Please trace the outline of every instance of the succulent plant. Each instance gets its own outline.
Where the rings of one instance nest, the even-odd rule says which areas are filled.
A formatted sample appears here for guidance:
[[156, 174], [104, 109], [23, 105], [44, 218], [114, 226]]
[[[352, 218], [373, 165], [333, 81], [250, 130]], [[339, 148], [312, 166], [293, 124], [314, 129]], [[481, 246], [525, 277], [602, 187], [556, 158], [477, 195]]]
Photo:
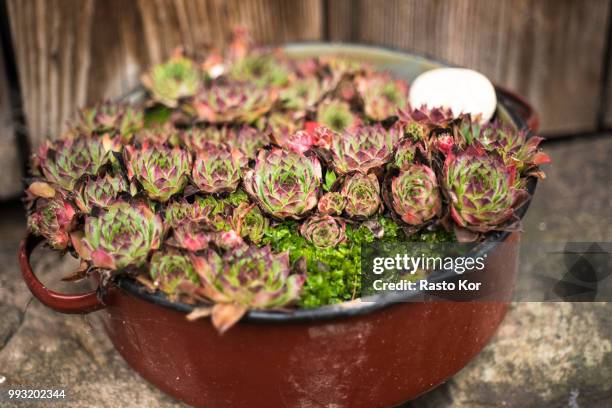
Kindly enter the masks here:
[[211, 196], [209, 200], [197, 196], [193, 203], [191, 203], [184, 199], [168, 203], [165, 209], [164, 216], [164, 225], [170, 227], [175, 227], [186, 221], [196, 221], [207, 220], [209, 215], [214, 211], [217, 204]]
[[170, 123], [166, 123], [163, 125], [158, 125], [145, 128], [136, 133], [136, 140], [141, 144], [152, 144], [161, 145], [166, 144], [172, 146], [179, 146], [182, 140], [182, 133]]
[[399, 169], [403, 170], [409, 167], [416, 162], [420, 160], [424, 160], [428, 163], [431, 159], [430, 154], [426, 144], [419, 141], [414, 141], [411, 137], [406, 137], [399, 142], [396, 147], [393, 164]]
[[270, 139], [264, 132], [260, 132], [256, 128], [246, 125], [244, 125], [238, 129], [234, 129], [229, 133], [227, 142], [231, 147], [236, 148], [241, 151], [245, 159], [255, 159], [257, 155], [257, 151], [261, 148], [270, 144]]
[[329, 152], [331, 156], [328, 160], [329, 164], [334, 170], [340, 174], [345, 174], [356, 171], [366, 173], [372, 170], [383, 166], [390, 161], [393, 155], [393, 149], [400, 137], [400, 127], [394, 126], [387, 130], [379, 124], [371, 126], [360, 126], [351, 131], [346, 131], [341, 134], [337, 134], [333, 136]]
[[316, 215], [309, 218], [300, 226], [300, 234], [316, 247], [322, 249], [332, 247], [334, 247], [346, 239], [345, 230], [345, 222], [329, 215]]
[[404, 222], [412, 226], [420, 226], [433, 219], [441, 214], [442, 204], [438, 183], [435, 174], [432, 169], [424, 165], [416, 164], [412, 164], [400, 171], [399, 174], [391, 179], [391, 185], [390, 206]]
[[86, 217], [83, 238], [76, 234], [72, 234], [72, 243], [82, 259], [90, 260], [94, 267], [113, 270], [122, 269], [128, 267], [140, 267], [145, 263], [150, 252], [160, 247], [163, 231], [162, 219], [151, 210], [147, 204], [141, 203], [116, 202], [98, 215]]
[[337, 192], [328, 192], [322, 196], [319, 200], [318, 205], [318, 211], [323, 214], [334, 215], [340, 215], [343, 211], [346, 205], [346, 201], [345, 197], [341, 194]]
[[229, 71], [229, 76], [231, 79], [239, 82], [252, 83], [260, 87], [268, 87], [273, 86], [277, 87], [286, 85], [289, 79], [289, 71], [285, 64], [276, 56], [272, 53], [261, 52], [257, 52], [239, 59], [232, 65]]
[[317, 77], [307, 77], [296, 81], [280, 92], [280, 98], [285, 108], [302, 113], [302, 114], [311, 109], [318, 103], [322, 96], [323, 90]]
[[118, 196], [120, 192], [129, 192], [129, 187], [125, 179], [121, 176], [113, 176], [108, 173], [105, 177], [94, 179], [90, 178], [82, 185], [75, 197], [75, 201], [79, 209], [88, 215], [94, 207], [103, 208], [108, 207]]
[[109, 154], [103, 145], [102, 140], [82, 137], [71, 139], [58, 140], [54, 142], [47, 141], [41, 146], [37, 160], [44, 176], [50, 182], [70, 191], [74, 190], [74, 187], [77, 181], [86, 175], [96, 175], [104, 165], [108, 162]]
[[348, 103], [338, 100], [328, 100], [323, 102], [319, 105], [317, 110], [316, 121], [320, 124], [329, 128], [337, 132], [341, 132], [345, 130], [354, 128], [359, 124], [359, 120], [351, 111]]
[[278, 135], [272, 135], [276, 144], [282, 147], [299, 154], [303, 154], [311, 149], [316, 146], [317, 142], [317, 136], [313, 133], [301, 130], [289, 135], [286, 135], [282, 138], [277, 139], [276, 136]]
[[243, 238], [247, 238], [253, 243], [258, 244], [262, 239], [269, 226], [269, 220], [264, 216], [256, 205], [244, 202], [234, 209], [232, 220], [233, 229]]
[[542, 178], [544, 174], [536, 169], [541, 164], [550, 163], [550, 157], [538, 149], [539, 145], [543, 139], [536, 136], [527, 139], [527, 130], [517, 131], [509, 126], [496, 123], [481, 126], [476, 124], [459, 127], [461, 136], [469, 142], [476, 142], [483, 146], [485, 150], [499, 154], [506, 164], [510, 166], [516, 166], [519, 173], [527, 175], [534, 175]]
[[365, 115], [373, 120], [381, 121], [397, 114], [399, 109], [404, 109], [407, 103], [408, 95], [408, 85], [405, 81], [398, 79], [394, 79], [388, 74], [376, 74], [368, 76], [362, 76], [356, 79], [357, 88], [363, 100]]
[[265, 88], [259, 88], [251, 84], [245, 83], [230, 83], [226, 84], [214, 85], [211, 87], [203, 90], [195, 96], [191, 104], [190, 108], [199, 120], [214, 123], [227, 123], [231, 122], [248, 123], [252, 122], [270, 110], [277, 96], [276, 92]]
[[325, 73], [330, 76], [333, 86], [337, 86], [340, 81], [348, 77], [353, 77], [358, 74], [362, 74], [369, 70], [369, 66], [355, 60], [341, 56], [324, 56], [319, 58], [319, 63]]
[[74, 207], [67, 201], [62, 198], [58, 193], [52, 198], [48, 199], [42, 198], [37, 199], [33, 208], [28, 216], [27, 225], [30, 232], [36, 235], [42, 236], [46, 239], [50, 246], [56, 249], [66, 249], [70, 241], [69, 233], [75, 225], [76, 221], [76, 212]]
[[373, 174], [366, 175], [361, 173], [356, 173], [345, 181], [341, 191], [346, 200], [345, 210], [349, 217], [360, 219], [364, 219], [372, 216], [378, 212], [381, 206], [380, 191], [380, 185], [376, 176]]
[[259, 248], [254, 246], [247, 246], [227, 253], [222, 257], [214, 252], [208, 252], [205, 257], [191, 255], [192, 262], [203, 284], [203, 294], [215, 303], [212, 313], [213, 324], [222, 332], [226, 331], [241, 318], [248, 309], [272, 309], [284, 307], [289, 305], [297, 300], [305, 279], [303, 274], [291, 274], [291, 269], [288, 252], [274, 254], [269, 246]]
[[204, 148], [196, 152], [192, 173], [192, 179], [197, 188], [203, 192], [210, 193], [230, 192], [236, 189], [240, 181], [242, 173], [241, 166], [245, 165], [245, 159], [241, 152], [237, 149], [231, 149], [226, 145], [220, 144], [208, 143]]
[[294, 111], [284, 111], [280, 112], [272, 112], [266, 119], [265, 124], [261, 123], [259, 127], [271, 134], [275, 140], [279, 140], [285, 138], [301, 129], [303, 125], [303, 120], [297, 116]]
[[[444, 187], [450, 201], [450, 213], [456, 224], [462, 229], [478, 233], [482, 233], [494, 230], [510, 228], [517, 220], [513, 210], [527, 198], [526, 192], [516, 187], [517, 172], [515, 167], [505, 165], [499, 156], [489, 155], [479, 147], [472, 146], [457, 155], [451, 154], [447, 156], [444, 164], [443, 175]], [[467, 240], [472, 234], [457, 234], [457, 238], [461, 240]], [[478, 238], [476, 234], [472, 239]]]
[[203, 128], [199, 127], [193, 127], [186, 129], [180, 133], [180, 141], [186, 148], [192, 152], [205, 149], [206, 146], [210, 143], [226, 143], [230, 137], [231, 129], [229, 126], [207, 126]]
[[[239, 28], [226, 51], [209, 50], [202, 64], [175, 52], [168, 62], [154, 67], [142, 77], [147, 92], [141, 104], [103, 102], [83, 111], [57, 141], [45, 143], [32, 159], [32, 179], [26, 191], [29, 230], [59, 250], [75, 250], [81, 259], [80, 276], [91, 268], [99, 268], [105, 284], [114, 274], [150, 272], [154, 285], [174, 301], [179, 300], [195, 305], [189, 321], [211, 313], [215, 326], [224, 332], [250, 309], [281, 309], [294, 305], [309, 308], [354, 299], [358, 291], [361, 244], [376, 239], [399, 243], [415, 232], [409, 241], [440, 242], [453, 241], [452, 228], [460, 241], [481, 239], [487, 231], [513, 229], [516, 225], [515, 211], [526, 196], [524, 189], [530, 176], [543, 177], [538, 165], [551, 160], [539, 148], [540, 139], [497, 123], [481, 124], [479, 119], [438, 108], [411, 108], [407, 102], [407, 83], [359, 62], [333, 55], [294, 61], [278, 50], [253, 48], [247, 31]], [[140, 276], [142, 285], [154, 287], [146, 277]]]
[[129, 179], [136, 179], [142, 186], [147, 195], [152, 199], [164, 202], [168, 200], [171, 196], [181, 191], [185, 185], [191, 169], [191, 157], [188, 152], [177, 147], [171, 148], [161, 145], [154, 145], [144, 144], [140, 147], [134, 146], [126, 146], [124, 153]]
[[304, 217], [317, 203], [317, 196], [321, 180], [321, 167], [319, 161], [313, 156], [306, 156], [279, 149], [274, 149], [270, 151], [261, 150], [259, 154], [253, 170], [249, 170], [244, 177], [244, 186], [246, 191], [260, 206], [266, 212], [276, 218], [291, 218], [298, 219]]
[[190, 97], [196, 94], [202, 85], [203, 74], [193, 61], [185, 57], [178, 51], [171, 59], [164, 63], [157, 65], [149, 72], [142, 77], [142, 82], [151, 94], [154, 100], [169, 107], [177, 107], [179, 99]]
[[435, 108], [430, 109], [424, 106], [417, 108], [400, 109], [398, 112], [399, 123], [403, 126], [405, 131], [413, 140], [417, 141], [421, 140], [428, 141], [431, 132], [436, 129], [448, 129], [455, 120], [451, 109]]
[[172, 298], [178, 295], [180, 284], [186, 281], [196, 284], [200, 282], [189, 257], [173, 251], [158, 251], [153, 254], [150, 261], [149, 270], [150, 275], [155, 285]]
[[76, 129], [82, 133], [89, 134], [118, 133], [123, 139], [127, 140], [136, 132], [140, 130], [144, 127], [144, 114], [142, 110], [136, 107], [125, 104], [106, 101], [89, 108], [83, 109], [79, 111], [79, 116], [75, 125]]
[[195, 220], [186, 219], [182, 222], [180, 222], [173, 227], [172, 235], [168, 242], [169, 245], [179, 248], [194, 252], [207, 249], [212, 241], [217, 230], [213, 225], [206, 220], [195, 221]]

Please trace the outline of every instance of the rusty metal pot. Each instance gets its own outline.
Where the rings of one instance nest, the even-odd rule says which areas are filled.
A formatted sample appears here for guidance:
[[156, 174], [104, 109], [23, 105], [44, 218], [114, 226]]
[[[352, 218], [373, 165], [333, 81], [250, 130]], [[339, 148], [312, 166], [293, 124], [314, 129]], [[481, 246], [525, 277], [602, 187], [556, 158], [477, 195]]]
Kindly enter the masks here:
[[[389, 407], [410, 400], [442, 383], [461, 369], [486, 345], [505, 315], [517, 272], [519, 233], [496, 233], [478, 248], [487, 255], [486, 267], [481, 276], [502, 294], [499, 300], [486, 302], [467, 299], [460, 302], [405, 302], [405, 293], [379, 297], [352, 307], [338, 305], [286, 313], [252, 311], [227, 333], [220, 337], [208, 319], [190, 322], [184, 318], [192, 306], [171, 302], [159, 293], [149, 293], [133, 280], [119, 279], [101, 301], [95, 291], [79, 295], [65, 295], [47, 289], [34, 275], [30, 263], [31, 252], [40, 241], [30, 236], [24, 239], [18, 252], [24, 280], [35, 297], [48, 307], [63, 313], [86, 313], [103, 309], [106, 332], [119, 352], [132, 367], [146, 379], [165, 392], [193, 406], [212, 407]], [[421, 57], [374, 47], [328, 44], [296, 44], [287, 47], [288, 53], [296, 57], [340, 53], [381, 66], [409, 80], [424, 70], [441, 65]], [[497, 115], [520, 128], [526, 123], [512, 107], [517, 106], [534, 117], [532, 109], [505, 91], [500, 91]], [[535, 180], [529, 180], [529, 190], [535, 190]], [[503, 241], [505, 245], [494, 245], [494, 241]], [[532, 125], [538, 121], [530, 119]]]

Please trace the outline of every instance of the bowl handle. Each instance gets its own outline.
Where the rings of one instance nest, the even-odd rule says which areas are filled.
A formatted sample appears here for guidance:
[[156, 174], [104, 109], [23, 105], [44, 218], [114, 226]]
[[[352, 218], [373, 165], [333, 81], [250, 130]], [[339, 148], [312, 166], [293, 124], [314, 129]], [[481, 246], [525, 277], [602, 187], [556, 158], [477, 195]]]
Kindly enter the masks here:
[[35, 275], [30, 264], [30, 257], [32, 252], [42, 241], [42, 239], [29, 234], [20, 242], [19, 253], [19, 262], [23, 278], [31, 293], [44, 305], [56, 311], [71, 314], [84, 314], [99, 310], [105, 307], [104, 303], [98, 298], [96, 290], [81, 294], [64, 294], [53, 291], [45, 287]]
[[498, 96], [502, 98], [506, 105], [509, 105], [514, 112], [521, 117], [529, 129], [534, 133], [538, 132], [540, 125], [540, 119], [539, 115], [529, 102], [528, 102], [520, 95], [502, 86], [496, 85], [498, 92]]

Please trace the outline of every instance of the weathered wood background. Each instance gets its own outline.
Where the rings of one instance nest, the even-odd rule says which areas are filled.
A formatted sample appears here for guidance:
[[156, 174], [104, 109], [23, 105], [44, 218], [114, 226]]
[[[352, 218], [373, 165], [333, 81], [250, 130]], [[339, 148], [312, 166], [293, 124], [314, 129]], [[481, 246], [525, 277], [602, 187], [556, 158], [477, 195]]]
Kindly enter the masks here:
[[[612, 88], [606, 78], [612, 78], [612, 65], [609, 60], [611, 0], [290, 0], [4, 0], [10, 32], [9, 42], [15, 57], [13, 62], [18, 74], [22, 107], [10, 106], [2, 95], [6, 92], [0, 63], [0, 161], [17, 156], [14, 146], [14, 126], [6, 120], [15, 109], [23, 109], [30, 146], [35, 146], [44, 138], [58, 134], [77, 107], [122, 94], [137, 83], [140, 73], [151, 64], [161, 61], [178, 45], [197, 50], [207, 46], [223, 47], [230, 28], [240, 25], [249, 29], [257, 42], [268, 43], [303, 40], [342, 41], [384, 45], [428, 55], [438, 59], [480, 70], [498, 83], [525, 96], [541, 114], [542, 132], [549, 135], [596, 131], [612, 124]], [[16, 192], [17, 182], [0, 178], [0, 196]], [[17, 178], [20, 167], [16, 161]]]

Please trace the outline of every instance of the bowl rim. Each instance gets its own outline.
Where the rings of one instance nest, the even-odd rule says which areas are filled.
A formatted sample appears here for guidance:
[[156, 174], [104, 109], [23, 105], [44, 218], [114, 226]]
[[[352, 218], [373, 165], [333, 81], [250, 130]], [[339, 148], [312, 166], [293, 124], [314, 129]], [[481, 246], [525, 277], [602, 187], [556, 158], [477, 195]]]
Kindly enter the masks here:
[[[240, 322], [267, 323], [285, 323], [335, 319], [362, 315], [387, 308], [394, 304], [408, 301], [424, 293], [419, 291], [391, 291], [363, 298], [359, 298], [359, 302], [346, 302], [309, 309], [293, 309], [289, 311], [259, 310], [249, 310]], [[286, 43], [280, 47], [288, 49], [309, 48], [314, 49], [324, 47], [341, 54], [348, 51], [381, 52], [396, 56], [416, 58], [428, 63], [434, 63], [441, 66], [452, 67], [457, 66], [417, 53], [409, 52], [386, 46], [382, 46], [337, 42], [304, 41]], [[123, 276], [117, 278], [116, 285], [126, 292], [150, 303], [182, 313], [191, 313], [197, 306], [171, 300], [159, 290], [153, 292], [132, 278]], [[504, 242], [513, 233], [509, 231], [498, 231], [490, 234], [470, 252], [470, 256], [478, 257], [490, 253], [500, 242]], [[507, 98], [497, 86], [495, 86], [498, 101], [498, 105], [502, 106], [518, 130], [526, 130], [528, 139], [533, 136], [526, 123], [510, 106]], [[530, 195], [528, 201], [516, 211], [522, 221], [537, 187], [537, 178], [528, 176], [526, 188]], [[433, 271], [428, 277], [428, 282], [434, 274], [436, 280], [444, 280], [458, 276], [451, 270]], [[127, 94], [124, 98], [130, 98], [136, 93], [143, 92], [140, 87]]]

